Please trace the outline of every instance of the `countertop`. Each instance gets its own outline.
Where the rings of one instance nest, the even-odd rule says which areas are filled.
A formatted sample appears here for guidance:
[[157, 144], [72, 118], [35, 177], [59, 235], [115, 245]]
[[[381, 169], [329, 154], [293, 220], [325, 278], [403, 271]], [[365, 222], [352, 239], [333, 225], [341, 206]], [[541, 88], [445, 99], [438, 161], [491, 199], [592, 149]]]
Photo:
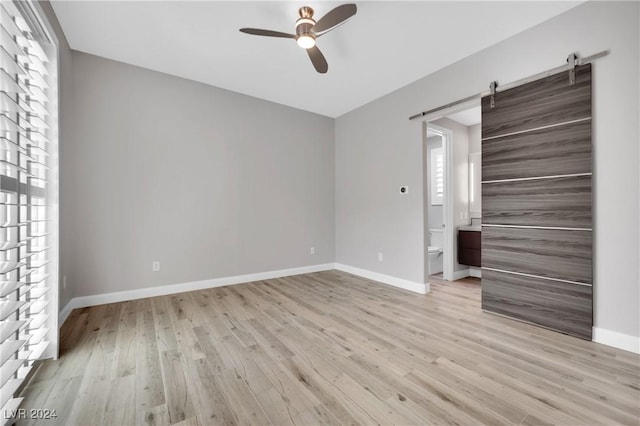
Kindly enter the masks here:
[[465, 225], [461, 226], [458, 226], [458, 230], [461, 231], [474, 231], [481, 232], [482, 230], [481, 225]]

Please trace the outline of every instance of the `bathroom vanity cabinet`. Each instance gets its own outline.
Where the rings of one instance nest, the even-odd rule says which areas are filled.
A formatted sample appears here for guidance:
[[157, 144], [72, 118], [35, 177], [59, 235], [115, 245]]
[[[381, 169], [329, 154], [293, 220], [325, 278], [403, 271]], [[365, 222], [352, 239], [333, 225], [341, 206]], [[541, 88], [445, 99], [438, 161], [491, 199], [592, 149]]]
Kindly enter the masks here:
[[464, 230], [460, 229], [458, 232], [458, 263], [470, 266], [481, 267], [481, 232], [473, 230]]

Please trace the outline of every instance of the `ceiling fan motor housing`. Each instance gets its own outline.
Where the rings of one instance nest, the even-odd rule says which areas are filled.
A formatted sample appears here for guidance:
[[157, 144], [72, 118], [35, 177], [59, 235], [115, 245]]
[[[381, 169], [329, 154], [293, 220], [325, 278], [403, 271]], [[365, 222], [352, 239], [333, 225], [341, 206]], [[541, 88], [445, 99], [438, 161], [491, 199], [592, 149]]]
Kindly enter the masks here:
[[299, 37], [303, 35], [307, 35], [315, 38], [310, 29], [317, 23], [313, 18], [314, 10], [310, 7], [306, 6], [300, 8], [298, 12], [299, 12], [300, 18], [296, 22], [296, 35]]

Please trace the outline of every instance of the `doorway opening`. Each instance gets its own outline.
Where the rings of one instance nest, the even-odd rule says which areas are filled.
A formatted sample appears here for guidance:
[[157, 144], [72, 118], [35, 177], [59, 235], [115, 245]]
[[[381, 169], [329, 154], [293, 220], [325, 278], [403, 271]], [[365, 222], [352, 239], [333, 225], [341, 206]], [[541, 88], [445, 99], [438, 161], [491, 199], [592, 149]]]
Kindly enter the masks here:
[[439, 111], [437, 116], [427, 116], [423, 124], [423, 174], [424, 184], [425, 276], [451, 281], [469, 277], [480, 277], [481, 204], [481, 109], [478, 101], [456, 106], [457, 107]]
[[424, 162], [426, 169], [424, 185], [426, 189], [425, 206], [426, 226], [427, 234], [426, 238], [427, 256], [426, 269], [429, 276], [434, 275], [441, 276], [446, 280], [451, 280], [452, 272], [451, 251], [452, 247], [451, 240], [448, 230], [452, 222], [451, 213], [451, 206], [450, 175], [449, 177], [452, 134], [450, 129], [435, 124], [429, 123], [426, 128], [425, 149], [425, 157]]

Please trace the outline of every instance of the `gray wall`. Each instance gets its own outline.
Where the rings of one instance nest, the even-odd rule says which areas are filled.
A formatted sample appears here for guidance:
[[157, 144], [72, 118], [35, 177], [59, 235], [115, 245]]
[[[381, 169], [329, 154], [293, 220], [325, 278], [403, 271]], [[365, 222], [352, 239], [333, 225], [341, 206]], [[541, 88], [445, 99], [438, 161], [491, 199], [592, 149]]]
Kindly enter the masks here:
[[[424, 235], [422, 178], [422, 124], [420, 120], [408, 121], [409, 116], [485, 90], [493, 79], [505, 83], [563, 64], [568, 53], [576, 51], [585, 56], [610, 48], [612, 54], [595, 62], [593, 98], [594, 124], [593, 143], [594, 153], [595, 273], [594, 320], [597, 327], [635, 336], [640, 336], [639, 248], [638, 243], [640, 210], [638, 161], [639, 119], [639, 4], [635, 2], [587, 2], [566, 13], [456, 63], [337, 119], [336, 128], [336, 262], [419, 282], [424, 280]], [[397, 190], [399, 184], [418, 189], [402, 197]], [[379, 250], [385, 253], [384, 262], [377, 262], [375, 255]]]
[[[62, 206], [66, 222], [63, 254], [74, 262], [64, 264], [63, 273], [74, 287], [74, 297], [334, 262], [334, 120], [329, 118], [167, 75], [73, 51], [73, 129], [63, 140], [64, 197]], [[152, 261], [161, 261], [161, 272], [152, 272]], [[312, 245], [317, 253], [310, 255]]]

